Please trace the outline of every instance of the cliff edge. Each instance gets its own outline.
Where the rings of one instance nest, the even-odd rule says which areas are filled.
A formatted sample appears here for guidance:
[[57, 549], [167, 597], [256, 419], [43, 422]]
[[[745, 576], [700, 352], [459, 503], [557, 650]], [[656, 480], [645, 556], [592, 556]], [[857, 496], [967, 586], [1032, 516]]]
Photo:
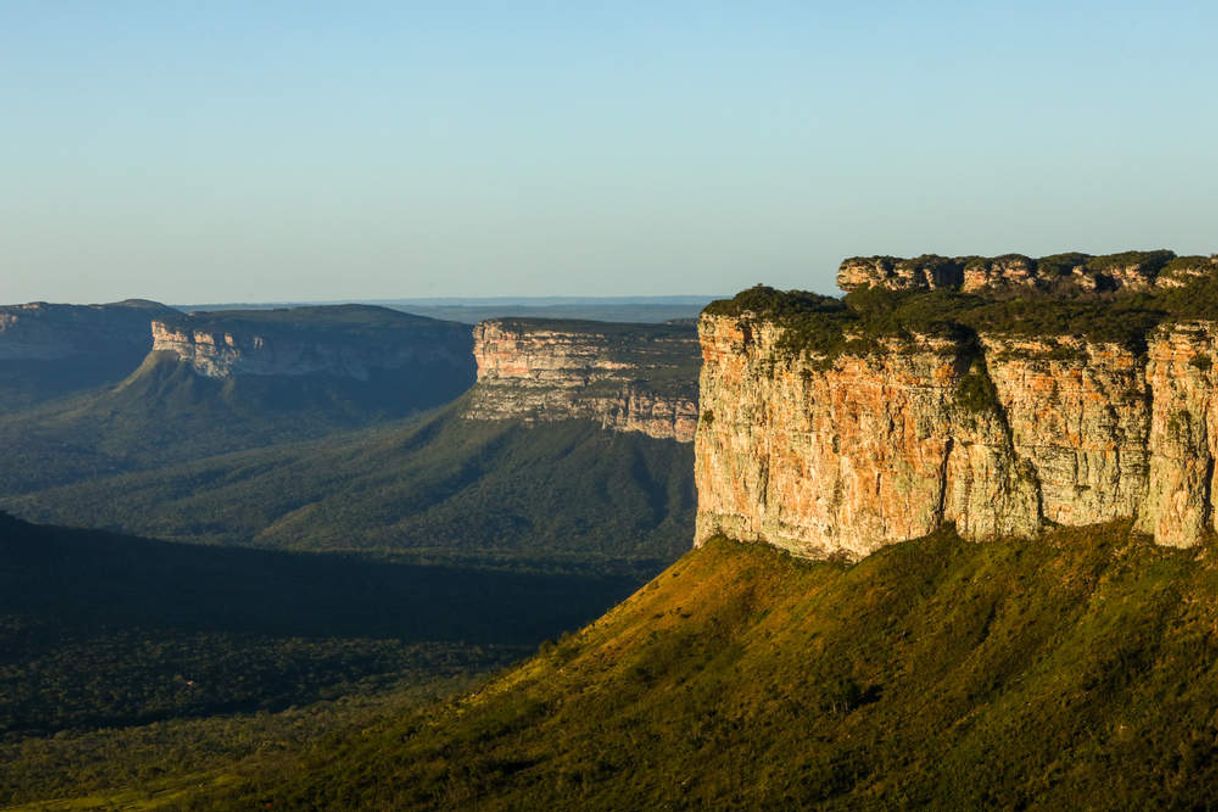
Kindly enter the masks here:
[[[1194, 546], [1216, 529], [1215, 462], [1218, 457], [1218, 375], [1218, 264], [1152, 251], [1162, 260], [1153, 287], [1136, 286], [1138, 297], [1116, 285], [1107, 292], [1050, 290], [1029, 284], [1021, 295], [949, 283], [936, 270], [902, 290], [883, 281], [856, 284], [858, 259], [842, 263], [852, 292], [842, 299], [758, 287], [706, 308], [699, 325], [702, 352], [701, 415], [696, 435], [697, 543], [720, 533], [743, 540], [762, 540], [804, 556], [860, 558], [888, 544], [923, 536], [950, 522], [965, 539], [1038, 535], [1045, 527], [1132, 520], [1161, 545]], [[1093, 267], [1127, 268], [1128, 253], [1109, 263], [1092, 258]], [[893, 261], [891, 268], [926, 267], [922, 259]], [[1179, 284], [1161, 282], [1169, 268]]]
[[692, 325], [649, 325], [537, 319], [507, 319], [482, 322], [474, 328], [474, 354], [477, 364], [477, 379], [465, 417], [474, 420], [518, 420], [533, 423], [572, 419], [593, 420], [608, 430], [641, 432], [654, 437], [692, 443], [697, 422], [698, 338]]

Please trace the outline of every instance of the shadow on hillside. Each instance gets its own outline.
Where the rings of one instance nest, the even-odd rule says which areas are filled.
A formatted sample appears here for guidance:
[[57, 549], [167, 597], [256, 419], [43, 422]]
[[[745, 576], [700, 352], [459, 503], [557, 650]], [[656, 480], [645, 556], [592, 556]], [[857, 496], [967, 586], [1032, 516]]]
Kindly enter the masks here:
[[30, 525], [0, 512], [0, 614], [22, 615], [83, 632], [128, 627], [189, 631], [219, 631], [299, 637], [382, 637], [403, 640], [532, 645], [544, 638], [583, 625], [626, 596], [639, 584], [633, 577], [531, 574], [383, 562], [340, 555], [294, 553], [172, 544], [100, 532]]

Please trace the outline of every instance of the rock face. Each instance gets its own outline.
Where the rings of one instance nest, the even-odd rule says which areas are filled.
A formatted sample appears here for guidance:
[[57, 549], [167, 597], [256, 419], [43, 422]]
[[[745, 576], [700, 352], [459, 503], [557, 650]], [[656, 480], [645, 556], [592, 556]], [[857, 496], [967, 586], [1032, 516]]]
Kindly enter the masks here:
[[1218, 457], [1218, 401], [1215, 397], [1218, 323], [1193, 321], [1162, 324], [1150, 333], [1145, 351], [1070, 336], [1022, 337], [994, 332], [956, 338], [920, 335], [884, 339], [879, 346], [827, 356], [791, 350], [785, 326], [764, 319], [708, 313], [701, 318], [701, 416], [696, 436], [697, 542], [721, 532], [737, 539], [766, 541], [803, 556], [859, 558], [885, 545], [922, 536], [949, 522], [967, 539], [1034, 535], [1050, 523], [1075, 526], [1130, 519], [1162, 545], [1191, 546], [1215, 529], [1215, 461]]
[[1218, 257], [1177, 257], [1172, 251], [1158, 250], [1096, 256], [1080, 253], [1061, 254], [1035, 259], [1017, 253], [996, 257], [943, 257], [934, 255], [906, 258], [881, 256], [848, 258], [841, 263], [837, 278], [838, 286], [847, 291], [874, 288], [889, 290], [921, 290], [952, 289], [967, 293], [1016, 293], [1033, 289], [1038, 290], [1100, 292], [1121, 290], [1134, 291], [1178, 287], [1218, 268]]
[[404, 314], [383, 308], [358, 306], [296, 308], [270, 311], [237, 311], [195, 314], [151, 322], [152, 352], [175, 358], [206, 378], [225, 379], [237, 376], [322, 376], [367, 382], [380, 374], [408, 368], [432, 366], [471, 369], [469, 330], [463, 325]]
[[692, 442], [697, 422], [698, 339], [692, 325], [629, 325], [594, 322], [513, 319], [485, 321], [474, 328], [474, 354], [477, 364], [477, 382], [464, 416], [474, 420], [521, 420], [531, 423], [573, 419], [593, 420], [608, 430], [641, 432], [653, 437]]

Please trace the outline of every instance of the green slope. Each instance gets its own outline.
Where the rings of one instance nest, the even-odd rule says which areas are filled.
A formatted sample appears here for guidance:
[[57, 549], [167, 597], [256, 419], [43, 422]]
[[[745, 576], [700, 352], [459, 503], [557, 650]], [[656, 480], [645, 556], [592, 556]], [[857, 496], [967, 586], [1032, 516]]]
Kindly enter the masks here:
[[684, 551], [693, 530], [692, 446], [630, 433], [605, 432], [589, 421], [570, 421], [529, 426], [520, 423], [468, 421], [461, 416], [464, 399], [421, 422], [371, 429], [324, 440], [220, 457], [5, 499], [5, 507], [28, 518], [65, 524], [114, 528], [172, 540], [312, 550], [392, 551], [419, 560], [476, 560], [526, 566], [641, 566], [649, 575]]
[[776, 808], [1205, 808], [1218, 802], [1218, 576], [1212, 552], [1164, 550], [1131, 536], [1124, 525], [1053, 532], [1040, 541], [967, 544], [948, 534], [887, 548], [854, 567], [796, 561], [768, 547], [717, 540], [689, 554], [591, 627], [550, 647], [461, 702], [409, 715], [339, 744], [327, 742], [295, 764], [221, 794], [199, 797], [197, 808], [407, 808], [549, 809]]

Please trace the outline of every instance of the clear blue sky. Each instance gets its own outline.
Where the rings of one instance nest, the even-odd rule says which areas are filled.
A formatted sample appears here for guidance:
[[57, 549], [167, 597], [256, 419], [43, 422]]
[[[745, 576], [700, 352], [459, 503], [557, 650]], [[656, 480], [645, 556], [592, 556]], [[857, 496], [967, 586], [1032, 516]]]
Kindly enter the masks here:
[[0, 0], [0, 303], [35, 299], [93, 301], [140, 295], [173, 302], [430, 296], [728, 293], [757, 282], [830, 291], [837, 262], [845, 255], [1089, 251], [1162, 246], [1200, 254], [1218, 250], [1218, 4], [1210, 2], [563, 2], [92, 2]]

